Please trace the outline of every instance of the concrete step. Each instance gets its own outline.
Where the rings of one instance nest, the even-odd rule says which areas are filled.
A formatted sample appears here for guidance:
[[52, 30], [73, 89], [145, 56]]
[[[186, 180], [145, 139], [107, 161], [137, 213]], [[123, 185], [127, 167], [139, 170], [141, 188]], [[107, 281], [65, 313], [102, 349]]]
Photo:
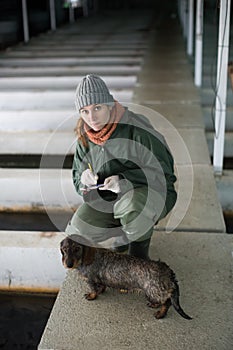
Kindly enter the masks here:
[[220, 201], [223, 211], [228, 212], [233, 212], [232, 190], [233, 188], [233, 170], [227, 170], [225, 169], [221, 178], [216, 178], [216, 184], [218, 193], [218, 197]]
[[[216, 77], [217, 75], [215, 70], [214, 72], [214, 76], [208, 75], [207, 74], [202, 77], [202, 88], [207, 89], [215, 90], [216, 86]], [[227, 89], [230, 90], [232, 89], [231, 83], [229, 78], [228, 76], [227, 85]]]
[[0, 58], [0, 67], [37, 67], [60, 66], [64, 65], [68, 67], [83, 65], [113, 65], [138, 64], [142, 63], [142, 57], [108, 57], [110, 56], [104, 57], [87, 57], [79, 58], [78, 57], [74, 58], [67, 57], [59, 58], [32, 58], [34, 59], [26, 58]]
[[91, 72], [98, 75], [102, 76], [109, 75], [128, 75], [137, 74], [140, 70], [140, 64], [132, 64], [128, 64], [120, 65], [98, 65], [100, 66], [92, 65], [88, 66], [84, 64], [79, 66], [67, 66], [63, 65], [52, 67], [54, 66], [44, 67], [37, 66], [33, 67], [8, 67], [0, 68], [0, 73], [1, 77], [11, 77], [42, 76], [74, 76], [81, 75], [83, 76]]
[[64, 234], [60, 232], [12, 231], [0, 231], [0, 238], [1, 242], [0, 251], [0, 261], [1, 265], [0, 278], [0, 291], [18, 293], [26, 291], [32, 293], [57, 293], [65, 277], [65, 271], [61, 263], [59, 247], [59, 242], [63, 239]]
[[[84, 77], [80, 75], [78, 76], [64, 76], [60, 77], [54, 76], [46, 76], [34, 77], [36, 76], [28, 77], [14, 77], [0, 78], [0, 90], [6, 91], [7, 90], [13, 91], [18, 90], [26, 90], [30, 89], [30, 91], [34, 89], [41, 90], [65, 90], [69, 89], [74, 91], [81, 80]], [[136, 83], [137, 78], [136, 75], [126, 75], [128, 76], [121, 75], [116, 76], [105, 76], [104, 80], [109, 88], [110, 89], [133, 89]]]
[[[1, 196], [0, 211], [17, 211], [15, 210], [24, 211], [49, 209], [70, 210], [78, 207], [82, 202], [82, 197], [77, 194], [73, 186], [71, 169], [62, 169], [63, 163], [61, 158], [61, 163], [60, 168], [54, 169], [46, 169], [43, 164], [47, 161], [42, 158], [40, 169], [12, 169], [2, 168], [0, 174], [0, 184]], [[218, 198], [216, 186], [212, 171], [212, 167], [207, 165], [186, 165], [178, 164], [176, 167], [176, 175], [179, 174], [178, 180], [176, 186], [178, 193], [178, 200], [171, 214], [165, 219], [159, 222], [158, 229], [165, 231], [177, 230], [180, 231], [189, 231], [224, 232], [225, 227], [221, 209]], [[230, 179], [233, 172], [228, 172], [218, 181], [219, 191], [231, 184]], [[232, 207], [232, 201], [230, 197], [231, 191], [227, 196], [221, 195], [221, 203], [224, 208]], [[202, 193], [208, 190], [208, 196], [203, 197]], [[208, 210], [211, 206], [212, 210]]]
[[[224, 157], [231, 158], [233, 157], [233, 131], [231, 132], [227, 132], [225, 133], [224, 152]], [[214, 132], [206, 132], [206, 136], [209, 152], [211, 156], [213, 156], [214, 142]]]
[[82, 199], [76, 192], [73, 185], [71, 171], [70, 169], [61, 169], [12, 169], [2, 168], [0, 174], [0, 187], [1, 193], [0, 210], [3, 211], [9, 210], [10, 211], [42, 211], [51, 209], [55, 210], [72, 210], [78, 207], [82, 203]]
[[125, 41], [120, 39], [113, 41], [110, 37], [110, 40], [106, 40], [106, 37], [95, 40], [89, 40], [85, 39], [83, 40], [79, 39], [74, 41], [68, 39], [70, 38], [66, 37], [60, 40], [53, 40], [47, 41], [44, 39], [40, 41], [38, 40], [34, 41], [30, 41], [30, 46], [26, 46], [25, 44], [19, 44], [16, 46], [12, 47], [7, 50], [9, 53], [18, 51], [23, 52], [29, 52], [48, 51], [52, 46], [53, 52], [60, 51], [67, 51], [67, 52], [75, 50], [77, 46], [81, 46], [80, 50], [93, 50], [97, 49], [96, 46], [98, 43], [98, 50], [116, 50], [120, 52], [124, 50], [147, 50], [148, 46], [147, 40], [137, 41]]
[[47, 155], [64, 155], [64, 157], [67, 155], [73, 154], [75, 149], [75, 145], [77, 141], [77, 137], [75, 136], [74, 132], [59, 131], [59, 129], [52, 132], [40, 131], [42, 132], [35, 131], [21, 132], [17, 131], [5, 132], [0, 132], [0, 154], [7, 154], [28, 155], [32, 154]]
[[191, 321], [184, 320], [171, 307], [168, 312], [167, 317], [159, 321], [154, 318], [154, 311], [146, 306], [146, 301], [143, 295], [137, 293], [121, 294], [119, 292], [108, 289], [94, 301], [87, 301], [83, 296], [89, 289], [83, 279], [79, 277], [76, 270], [68, 272], [52, 311], [38, 348], [40, 350], [54, 349], [59, 350], [67, 349], [71, 350], [84, 349], [92, 350], [96, 349], [107, 350], [132, 349], [165, 350], [184, 349], [195, 350], [199, 349], [208, 350], [226, 350], [231, 348], [233, 339], [232, 332], [233, 313], [229, 305], [232, 299], [232, 282], [231, 278], [232, 260], [233, 236], [219, 233], [175, 232], [168, 234], [161, 232], [154, 232], [150, 253], [151, 258], [164, 261], [175, 271], [180, 287], [180, 302], [185, 311], [193, 317]]
[[[110, 47], [135, 47], [144, 48], [148, 46], [147, 40], [148, 36], [140, 35], [136, 35], [131, 32], [126, 33], [126, 27], [124, 33], [118, 33], [116, 30], [115, 34], [108, 33], [108, 36], [104, 33], [100, 33], [95, 35], [93, 33], [89, 35], [85, 35], [75, 32], [72, 34], [69, 32], [64, 33], [59, 35], [59, 32], [56, 32], [54, 36], [46, 33], [44, 36], [42, 35], [39, 36], [30, 41], [30, 48], [38, 46], [44, 47], [53, 46], [58, 46], [59, 44], [71, 46], [75, 46], [80, 45], [85, 48], [86, 47], [94, 46], [97, 42], [100, 43], [101, 47], [106, 47], [107, 44]], [[90, 31], [90, 27], [86, 29]]]
[[[74, 106], [74, 101], [75, 91], [73, 90], [53, 91], [55, 90], [44, 90], [42, 91], [18, 91], [0, 92], [0, 110], [24, 110], [37, 109], [44, 110], [57, 108], [55, 109], [68, 109]], [[133, 91], [129, 89], [125, 89], [117, 90], [112, 89], [111, 92], [115, 99], [121, 102], [130, 102], [133, 95]]]
[[[92, 37], [88, 39], [86, 36], [82, 36], [71, 38], [68, 34], [62, 38], [56, 37], [50, 40], [46, 39], [47, 36], [42, 39], [41, 40], [40, 36], [36, 38], [32, 38], [30, 42], [30, 46], [20, 43], [14, 46], [7, 49], [8, 53], [20, 51], [23, 52], [28, 52], [48, 50], [52, 47], [53, 51], [62, 51], [63, 49], [68, 50], [75, 50], [76, 46], [81, 50], [91, 50], [95, 49], [112, 50], [128, 50], [126, 49], [135, 50], [145, 50], [148, 46], [148, 42], [144, 39], [133, 40], [129, 38], [128, 41], [122, 40], [118, 36], [118, 40], [113, 40], [112, 36], [108, 38], [104, 35], [99, 36], [96, 39]], [[95, 46], [98, 41], [98, 47]]]
[[[214, 47], [211, 49], [212, 48], [204, 50], [203, 55], [203, 65], [206, 66], [210, 66], [212, 69], [212, 73], [216, 72], [217, 64], [218, 47]], [[229, 53], [230, 58], [232, 56], [233, 50], [230, 50]]]
[[[204, 106], [212, 106], [215, 101], [215, 93], [213, 90], [209, 89], [202, 89], [200, 93], [201, 97], [201, 104]], [[227, 106], [233, 106], [233, 96], [232, 89], [229, 88], [227, 91]]]
[[[61, 127], [67, 122], [69, 126], [74, 119], [67, 117], [64, 122], [53, 131], [7, 131], [0, 132], [0, 154], [43, 154], [64, 155], [73, 154], [77, 138], [73, 130], [75, 125], [75, 123], [70, 131], [66, 131]], [[210, 164], [208, 149], [206, 143], [204, 131], [198, 128], [190, 130], [188, 129], [177, 129], [158, 126], [157, 130], [163, 134], [169, 146], [173, 151], [173, 153], [175, 164]], [[155, 119], [152, 123], [156, 123]]]
[[[178, 180], [176, 184], [176, 187], [178, 195], [176, 204], [172, 211], [165, 219], [161, 220], [157, 226], [159, 230], [163, 230], [170, 232], [174, 230], [178, 231], [215, 232], [225, 232], [225, 225], [221, 207], [216, 186], [216, 181], [213, 175], [213, 169], [211, 165], [199, 164], [190, 165], [186, 164], [180, 164], [176, 166], [176, 172]], [[225, 204], [228, 205], [228, 199]]]
[[[77, 122], [78, 114], [74, 109], [69, 109], [37, 110], [29, 110], [1, 110], [0, 117], [0, 132], [2, 133], [1, 137], [4, 137], [3, 133], [10, 132], [46, 132], [51, 133], [56, 130], [59, 131], [65, 131], [71, 133], [74, 129]], [[13, 137], [17, 137], [17, 133], [12, 135]]]
[[[27, 155], [25, 154], [66, 155], [74, 154], [76, 139], [75, 133], [68, 129], [72, 126], [72, 131], [74, 128], [76, 123], [77, 117], [72, 115], [59, 124], [54, 131], [48, 131], [48, 129], [54, 127], [58, 121], [54, 113], [54, 117], [46, 124], [38, 128], [41, 131], [35, 130], [38, 122], [36, 123], [31, 120], [31, 124], [27, 125], [27, 131], [23, 130], [23, 125], [19, 125], [17, 129], [15, 126], [14, 130], [8, 130], [0, 131], [0, 154], [19, 154]], [[182, 159], [186, 159], [183, 153], [179, 153], [180, 148], [185, 147], [192, 163], [205, 164], [210, 163], [209, 156], [213, 156], [214, 132], [207, 132], [206, 136], [208, 147], [204, 147], [204, 132], [200, 134], [200, 130], [180, 130], [176, 138], [175, 134], [170, 131], [159, 129], [167, 139], [170, 147], [173, 146], [174, 151], [173, 152], [176, 163], [182, 163]], [[233, 136], [232, 132], [227, 132], [225, 136], [224, 157], [231, 158], [233, 157]], [[177, 142], [177, 138], [180, 138], [180, 146]], [[24, 119], [24, 114], [21, 115], [25, 123], [27, 119]], [[174, 140], [168, 138], [173, 134]], [[199, 143], [195, 142], [199, 139]], [[44, 117], [48, 114], [46, 113]]]
[[[216, 72], [215, 63], [214, 65], [211, 61], [207, 66], [207, 64], [203, 65], [203, 73], [204, 77], [206, 75], [213, 76], [214, 81], [216, 76]], [[217, 55], [217, 52], [214, 54]]]
[[[213, 131], [214, 129], [214, 121], [215, 117], [214, 110], [213, 111], [211, 107], [204, 107], [204, 105], [202, 109], [203, 113], [204, 121], [206, 130], [209, 131]], [[226, 131], [233, 131], [233, 107], [229, 106], [227, 106], [226, 113], [226, 123], [225, 127]]]
[[50, 50], [49, 48], [45, 49], [38, 48], [37, 50], [23, 51], [19, 50], [15, 51], [7, 51], [0, 54], [0, 58], [28, 58], [49, 57], [53, 58], [74, 57], [104, 57], [108, 56], [109, 57], [113, 56], [116, 57], [141, 57], [145, 51], [145, 49], [132, 49], [125, 47], [126, 48], [100, 49], [92, 49], [94, 48], [86, 49], [82, 49], [77, 51], [77, 49], [72, 49], [62, 48], [58, 46], [56, 49]]

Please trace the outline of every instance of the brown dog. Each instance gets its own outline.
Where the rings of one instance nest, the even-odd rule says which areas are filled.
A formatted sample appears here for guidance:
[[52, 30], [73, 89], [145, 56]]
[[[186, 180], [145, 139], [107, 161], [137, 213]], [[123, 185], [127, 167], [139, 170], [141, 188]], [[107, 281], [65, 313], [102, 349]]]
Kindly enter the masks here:
[[87, 278], [87, 282], [92, 291], [84, 296], [88, 300], [95, 300], [97, 296], [105, 291], [106, 287], [128, 290], [128, 291], [139, 290], [143, 291], [149, 302], [148, 306], [159, 309], [154, 316], [158, 319], [165, 317], [171, 304], [179, 314], [183, 317], [190, 320], [192, 318], [184, 312], [179, 303], [179, 287], [174, 272], [170, 269], [168, 265], [161, 261], [145, 260], [128, 255], [124, 255], [102, 248], [96, 248], [91, 246], [91, 242], [80, 236], [76, 235], [72, 235], [62, 240], [60, 247], [62, 255], [62, 261], [64, 266], [69, 269], [77, 269], [81, 275]]

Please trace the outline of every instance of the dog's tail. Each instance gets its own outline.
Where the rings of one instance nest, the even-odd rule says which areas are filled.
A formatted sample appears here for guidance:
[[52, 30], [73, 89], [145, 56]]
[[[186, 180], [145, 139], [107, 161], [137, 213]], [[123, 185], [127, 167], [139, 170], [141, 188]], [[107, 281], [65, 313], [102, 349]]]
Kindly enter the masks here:
[[179, 287], [177, 283], [174, 284], [176, 284], [176, 288], [173, 291], [171, 297], [171, 302], [176, 311], [184, 318], [190, 320], [193, 318], [186, 314], [180, 305], [179, 300]]

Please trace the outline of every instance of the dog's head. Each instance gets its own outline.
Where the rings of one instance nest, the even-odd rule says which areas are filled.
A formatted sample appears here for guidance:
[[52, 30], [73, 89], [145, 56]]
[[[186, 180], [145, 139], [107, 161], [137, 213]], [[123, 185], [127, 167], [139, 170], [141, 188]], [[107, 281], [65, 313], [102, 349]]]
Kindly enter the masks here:
[[83, 238], [83, 237], [76, 235], [70, 235], [61, 241], [60, 245], [60, 249], [62, 256], [62, 262], [65, 268], [71, 269], [75, 269], [76, 268], [81, 264], [89, 264], [93, 261], [94, 257], [94, 248], [90, 246], [90, 242]]

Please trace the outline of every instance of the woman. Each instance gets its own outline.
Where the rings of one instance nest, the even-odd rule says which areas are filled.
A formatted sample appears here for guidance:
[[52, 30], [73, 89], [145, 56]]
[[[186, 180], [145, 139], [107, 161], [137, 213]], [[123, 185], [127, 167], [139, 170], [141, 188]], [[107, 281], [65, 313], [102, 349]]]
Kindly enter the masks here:
[[73, 181], [77, 192], [83, 196], [84, 202], [78, 209], [74, 215], [66, 230], [68, 234], [78, 233], [90, 239], [95, 243], [103, 242], [112, 237], [117, 237], [115, 241], [115, 249], [119, 251], [127, 247], [129, 254], [149, 260], [148, 252], [154, 225], [171, 211], [176, 201], [177, 196], [174, 187], [175, 178], [173, 166], [173, 158], [162, 135], [154, 130], [147, 118], [134, 113], [114, 100], [103, 80], [95, 75], [86, 75], [77, 87], [75, 99], [76, 108], [80, 115], [76, 129], [78, 137], [77, 145], [73, 163]]

